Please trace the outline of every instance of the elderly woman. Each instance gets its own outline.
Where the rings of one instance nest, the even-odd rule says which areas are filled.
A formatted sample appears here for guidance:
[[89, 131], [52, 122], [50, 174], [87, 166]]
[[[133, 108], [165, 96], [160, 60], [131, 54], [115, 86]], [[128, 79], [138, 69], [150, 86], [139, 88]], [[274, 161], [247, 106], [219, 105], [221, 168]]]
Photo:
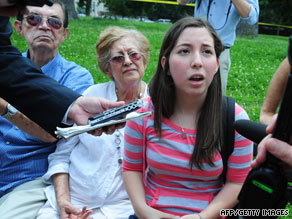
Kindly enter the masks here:
[[[73, 137], [66, 141], [62, 140], [58, 141], [56, 152], [49, 156], [49, 168], [47, 173], [43, 177], [45, 182], [54, 184], [47, 188], [46, 193], [48, 200], [46, 204], [42, 207], [37, 218], [66, 218], [71, 216], [85, 218], [89, 215], [93, 218], [127, 218], [133, 211], [131, 204], [123, 184], [122, 175], [122, 162], [124, 142], [124, 129], [118, 129], [111, 135], [102, 134], [99, 138], [86, 133]], [[84, 95], [91, 96], [97, 96], [112, 100], [124, 101], [127, 103], [140, 98], [148, 97], [148, 89], [146, 83], [142, 79], [149, 57], [149, 42], [141, 33], [136, 30], [117, 27], [109, 27], [101, 33], [99, 40], [96, 45], [98, 64], [100, 68], [112, 81], [105, 83], [93, 85], [86, 90]], [[86, 207], [91, 210], [86, 212]], [[110, 134], [113, 131], [107, 130]]]

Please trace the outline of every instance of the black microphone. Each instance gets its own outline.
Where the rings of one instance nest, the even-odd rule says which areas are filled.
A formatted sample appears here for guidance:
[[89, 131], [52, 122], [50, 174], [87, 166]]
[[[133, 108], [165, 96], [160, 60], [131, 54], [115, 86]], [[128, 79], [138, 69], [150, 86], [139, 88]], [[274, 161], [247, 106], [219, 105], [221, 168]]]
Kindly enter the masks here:
[[262, 139], [268, 135], [266, 132], [266, 125], [256, 122], [248, 120], [238, 120], [234, 122], [234, 124], [235, 130], [240, 134], [250, 140], [258, 144], [259, 144]]

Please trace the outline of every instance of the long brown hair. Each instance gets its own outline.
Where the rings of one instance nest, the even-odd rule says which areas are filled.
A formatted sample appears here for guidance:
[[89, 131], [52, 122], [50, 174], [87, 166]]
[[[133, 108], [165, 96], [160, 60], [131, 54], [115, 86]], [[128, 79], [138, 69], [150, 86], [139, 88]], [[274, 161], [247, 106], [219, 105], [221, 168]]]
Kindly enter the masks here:
[[[210, 33], [214, 41], [215, 52], [218, 59], [223, 49], [223, 45], [219, 37], [208, 21], [191, 17], [185, 17], [173, 24], [166, 34], [163, 41], [160, 51], [157, 69], [151, 80], [149, 85], [150, 93], [155, 110], [154, 113], [154, 127], [161, 137], [162, 135], [161, 125], [162, 117], [170, 118], [170, 117], [174, 112], [174, 107], [176, 103], [176, 89], [172, 77], [168, 74], [169, 70], [169, 56], [183, 30], [189, 27], [205, 27]], [[223, 141], [222, 108], [221, 77], [220, 79], [220, 68], [219, 67], [208, 89], [206, 99], [202, 107], [197, 127], [197, 134], [195, 146], [190, 161], [190, 166], [191, 170], [194, 165], [201, 170], [203, 161], [205, 161], [211, 165], [215, 165], [212, 161], [215, 154], [221, 147]], [[162, 67], [161, 62], [162, 57], [166, 58], [164, 67]]]

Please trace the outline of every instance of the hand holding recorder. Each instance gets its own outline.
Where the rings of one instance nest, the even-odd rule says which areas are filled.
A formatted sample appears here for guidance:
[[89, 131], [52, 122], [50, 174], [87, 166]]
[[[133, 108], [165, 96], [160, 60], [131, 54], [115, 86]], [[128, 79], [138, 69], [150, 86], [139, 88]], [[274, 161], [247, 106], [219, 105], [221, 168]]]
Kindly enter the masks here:
[[[279, 159], [291, 167], [292, 167], [292, 145], [291, 138], [289, 144], [276, 138], [273, 138], [272, 135], [269, 135], [263, 139], [260, 143], [258, 147], [258, 153], [256, 159], [251, 163], [251, 167], [254, 168], [258, 168], [261, 164], [265, 162], [266, 158], [266, 154], [267, 152], [271, 154]], [[267, 126], [266, 132], [269, 134], [272, 134], [276, 124], [277, 115], [273, 115], [273, 120], [271, 124]]]
[[[287, 203], [288, 198], [287, 195], [287, 178], [286, 173], [285, 174], [282, 160], [292, 164], [292, 150], [288, 143], [290, 142], [292, 130], [292, 71], [290, 71], [285, 90], [280, 107], [279, 113], [273, 130], [273, 124], [267, 128], [267, 132], [272, 132], [272, 136], [270, 135], [260, 142], [258, 158], [254, 161], [252, 165], [255, 168], [250, 171], [238, 197], [239, 201], [239, 209], [257, 209], [261, 210], [266, 209], [284, 209]], [[290, 64], [292, 64], [292, 34], [289, 39], [288, 59]], [[265, 148], [271, 151], [266, 153]], [[284, 150], [287, 150], [285, 155]], [[243, 218], [249, 218], [248, 216]], [[279, 148], [284, 147], [286, 148]]]

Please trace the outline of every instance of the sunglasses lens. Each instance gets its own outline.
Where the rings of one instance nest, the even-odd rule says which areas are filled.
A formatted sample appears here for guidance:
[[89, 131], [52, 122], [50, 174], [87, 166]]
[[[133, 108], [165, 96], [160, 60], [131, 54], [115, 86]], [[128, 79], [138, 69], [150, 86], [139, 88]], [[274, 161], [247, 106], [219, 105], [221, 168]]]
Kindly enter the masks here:
[[111, 61], [114, 63], [123, 63], [124, 61], [124, 56], [113, 56], [115, 57], [111, 58]]
[[[40, 24], [41, 23], [43, 18], [39, 15], [31, 14], [26, 17], [27, 23], [32, 26], [36, 26]], [[60, 29], [62, 27], [62, 23], [59, 19], [51, 17], [50, 17], [46, 19], [48, 20], [47, 21], [48, 25], [49, 25], [55, 29]]]
[[62, 25], [62, 22], [59, 20], [55, 18], [48, 18], [48, 22], [50, 26], [51, 25], [53, 28], [57, 29], [60, 29]]
[[33, 25], [31, 26], [35, 26], [37, 25], [41, 22], [42, 18], [38, 15], [30, 15], [26, 17], [28, 24]]
[[136, 61], [140, 59], [142, 57], [141, 53], [133, 52], [129, 54], [129, 56], [132, 61]]
[[[116, 63], [114, 64], [119, 64], [124, 63], [125, 59], [126, 58], [122, 55], [118, 55], [120, 56], [115, 56], [108, 60], [111, 62]], [[131, 53], [128, 54], [128, 55], [131, 61], [138, 61], [142, 56], [142, 54], [141, 53], [133, 52]]]

